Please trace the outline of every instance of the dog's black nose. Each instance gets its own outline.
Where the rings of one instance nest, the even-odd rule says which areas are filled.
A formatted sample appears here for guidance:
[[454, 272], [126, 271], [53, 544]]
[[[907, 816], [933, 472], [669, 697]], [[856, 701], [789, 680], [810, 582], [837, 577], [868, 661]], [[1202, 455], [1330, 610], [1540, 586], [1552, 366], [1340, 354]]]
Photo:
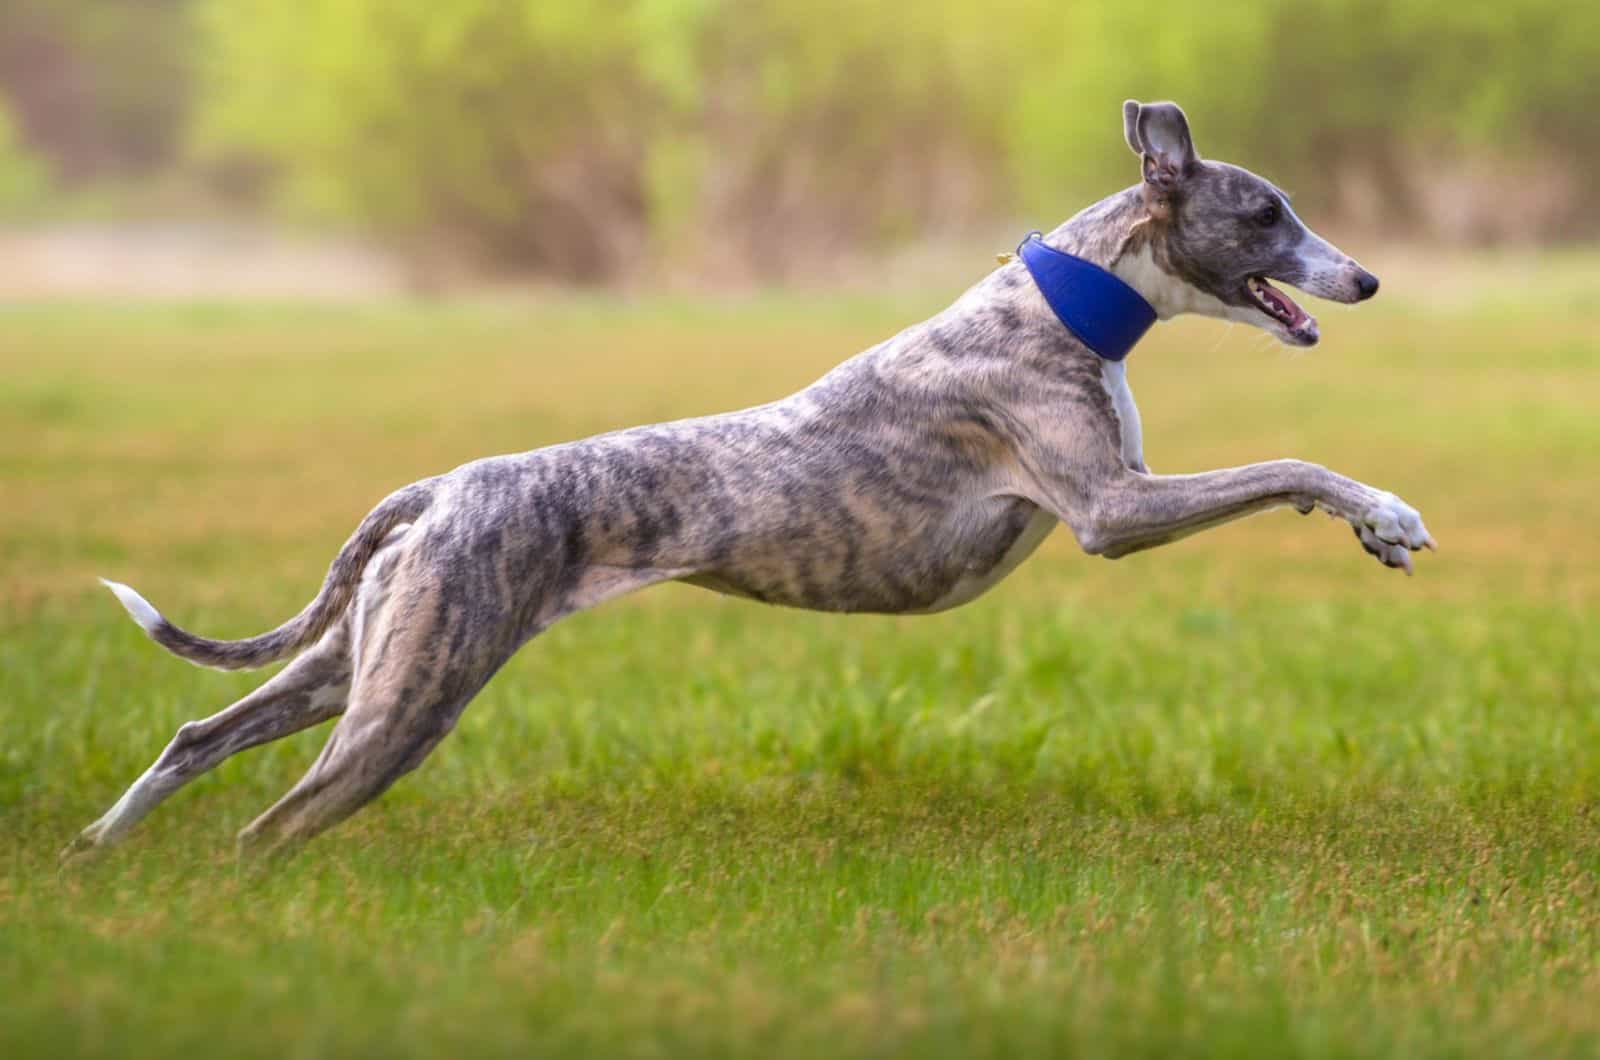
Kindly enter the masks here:
[[1367, 300], [1374, 296], [1379, 288], [1379, 279], [1371, 273], [1362, 270], [1358, 273], [1357, 282], [1358, 300]]

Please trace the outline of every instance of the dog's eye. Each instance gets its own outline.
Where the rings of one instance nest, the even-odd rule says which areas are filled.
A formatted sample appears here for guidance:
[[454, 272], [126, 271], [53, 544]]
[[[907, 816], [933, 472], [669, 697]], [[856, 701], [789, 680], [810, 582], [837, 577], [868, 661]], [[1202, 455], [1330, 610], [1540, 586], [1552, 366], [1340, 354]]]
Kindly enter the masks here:
[[1257, 212], [1254, 218], [1257, 224], [1264, 228], [1269, 228], [1276, 225], [1280, 217], [1279, 207], [1274, 203], [1270, 203]]

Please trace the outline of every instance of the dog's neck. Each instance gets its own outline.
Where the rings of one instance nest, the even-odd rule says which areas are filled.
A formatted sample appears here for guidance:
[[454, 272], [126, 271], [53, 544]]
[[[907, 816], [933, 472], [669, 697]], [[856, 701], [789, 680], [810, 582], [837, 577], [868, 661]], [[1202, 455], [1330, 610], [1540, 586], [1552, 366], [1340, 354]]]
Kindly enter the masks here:
[[1134, 185], [1083, 209], [1044, 238], [1047, 244], [1107, 269], [1137, 291], [1154, 308], [1162, 321], [1193, 309], [1194, 289], [1163, 267], [1159, 251], [1164, 221], [1149, 205], [1142, 185]]

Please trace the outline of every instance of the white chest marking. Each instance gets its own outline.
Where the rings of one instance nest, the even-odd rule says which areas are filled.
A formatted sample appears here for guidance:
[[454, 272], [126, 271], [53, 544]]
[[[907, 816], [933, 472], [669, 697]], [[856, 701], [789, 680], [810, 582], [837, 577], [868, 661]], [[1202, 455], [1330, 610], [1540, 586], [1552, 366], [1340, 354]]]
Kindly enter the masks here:
[[1137, 407], [1127, 380], [1126, 361], [1115, 362], [1101, 359], [1102, 384], [1111, 400], [1119, 421], [1120, 431], [1120, 455], [1125, 466], [1136, 469], [1143, 467], [1142, 428]]

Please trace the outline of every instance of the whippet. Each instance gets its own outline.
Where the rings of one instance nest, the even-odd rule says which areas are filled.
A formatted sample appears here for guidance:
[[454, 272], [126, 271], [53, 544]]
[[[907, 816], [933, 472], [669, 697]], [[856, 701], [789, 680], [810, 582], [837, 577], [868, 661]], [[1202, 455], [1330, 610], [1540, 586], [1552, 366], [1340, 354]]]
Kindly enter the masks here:
[[[1089, 555], [1119, 558], [1270, 507], [1319, 508], [1350, 523], [1363, 547], [1386, 566], [1411, 570], [1410, 552], [1434, 545], [1417, 512], [1391, 494], [1303, 461], [1287, 459], [1195, 474], [1155, 475], [1145, 465], [1138, 414], [1118, 350], [1091, 349], [1048, 284], [1027, 260], [1000, 265], [943, 312], [850, 359], [795, 395], [752, 409], [615, 432], [525, 453], [483, 459], [397, 490], [367, 515], [335, 558], [319, 593], [301, 613], [274, 631], [239, 641], [207, 640], [176, 627], [128, 586], [106, 583], [153, 640], [197, 665], [239, 670], [298, 656], [257, 690], [214, 716], [183, 725], [158, 759], [64, 854], [85, 853], [113, 842], [175, 790], [236, 752], [340, 716], [328, 742], [304, 778], [238, 836], [241, 854], [289, 850], [358, 810], [425, 759], [492, 675], [529, 639], [566, 615], [656, 583], [675, 580], [769, 603], [834, 612], [929, 613], [970, 602], [1011, 572], [1062, 521]], [[1179, 106], [1124, 104], [1125, 139], [1141, 160], [1142, 181], [1089, 207], [1024, 250], [1056, 256], [1126, 291], [1129, 306], [1156, 319], [1191, 312], [1254, 325], [1297, 347], [1318, 341], [1317, 323], [1270, 279], [1343, 303], [1374, 295], [1378, 279], [1302, 224], [1279, 188], [1246, 170], [1199, 158]], [[1092, 315], [1108, 303], [1093, 295], [1080, 308]]]

